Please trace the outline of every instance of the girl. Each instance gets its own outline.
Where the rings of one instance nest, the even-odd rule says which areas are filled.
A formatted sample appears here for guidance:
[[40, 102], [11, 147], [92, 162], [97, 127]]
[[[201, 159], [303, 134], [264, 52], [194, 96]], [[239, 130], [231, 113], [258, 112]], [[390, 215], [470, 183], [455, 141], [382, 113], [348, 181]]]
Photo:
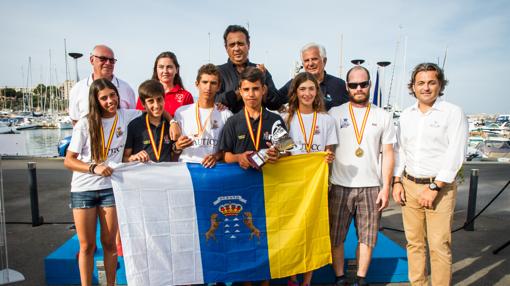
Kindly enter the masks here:
[[[327, 163], [332, 163], [334, 159], [334, 146], [338, 141], [336, 132], [334, 119], [328, 115], [325, 111], [323, 99], [317, 80], [312, 74], [306, 72], [302, 72], [295, 77], [291, 84], [289, 91], [289, 104], [287, 114], [283, 115], [287, 125], [290, 137], [293, 139], [296, 145], [295, 149], [291, 150], [291, 154], [304, 154], [314, 152], [326, 151], [327, 154], [325, 158]], [[310, 285], [312, 277], [312, 271], [304, 273], [303, 286]], [[288, 286], [298, 286], [299, 283], [295, 274], [288, 282]]]
[[[176, 55], [172, 52], [163, 52], [158, 55], [154, 63], [152, 79], [157, 80], [162, 84], [165, 90], [165, 102], [164, 109], [173, 117], [177, 108], [184, 105], [191, 104], [194, 102], [191, 93], [184, 89], [181, 77], [180, 76], [180, 66], [177, 60]], [[138, 99], [137, 108], [139, 110], [144, 110], [142, 103]]]
[[116, 87], [106, 79], [97, 79], [91, 84], [89, 94], [89, 112], [86, 117], [82, 117], [74, 127], [71, 142], [68, 149], [64, 163], [65, 167], [73, 171], [71, 186], [71, 206], [80, 246], [80, 251], [78, 257], [81, 285], [92, 285], [93, 258], [95, 250], [96, 226], [97, 217], [99, 218], [101, 243], [104, 251], [104, 261], [107, 285], [114, 285], [117, 265], [116, 236], [118, 228], [114, 196], [110, 179], [113, 169], [108, 166], [107, 162], [121, 162], [125, 143], [128, 123], [134, 118], [140, 115], [141, 111], [119, 109], [119, 96]]

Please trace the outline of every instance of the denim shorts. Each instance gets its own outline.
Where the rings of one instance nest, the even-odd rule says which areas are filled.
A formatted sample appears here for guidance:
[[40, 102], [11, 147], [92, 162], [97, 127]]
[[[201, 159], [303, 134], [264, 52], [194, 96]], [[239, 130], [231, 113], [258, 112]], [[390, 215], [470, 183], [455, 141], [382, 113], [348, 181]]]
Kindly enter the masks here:
[[115, 200], [112, 187], [108, 189], [99, 190], [95, 191], [75, 192], [71, 192], [70, 203], [70, 208], [84, 208], [107, 207], [111, 207], [115, 206]]

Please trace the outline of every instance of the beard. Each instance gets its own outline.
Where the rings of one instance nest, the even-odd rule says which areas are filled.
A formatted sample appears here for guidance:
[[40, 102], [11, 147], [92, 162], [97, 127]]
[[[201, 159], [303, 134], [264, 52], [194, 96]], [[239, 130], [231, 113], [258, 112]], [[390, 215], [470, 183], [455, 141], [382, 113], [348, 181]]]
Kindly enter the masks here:
[[[361, 92], [362, 93], [353, 94], [349, 93], [349, 97], [350, 101], [355, 102], [353, 103], [360, 104], [367, 103], [369, 100], [369, 95], [370, 94]], [[363, 95], [362, 96], [360, 99], [359, 95]]]

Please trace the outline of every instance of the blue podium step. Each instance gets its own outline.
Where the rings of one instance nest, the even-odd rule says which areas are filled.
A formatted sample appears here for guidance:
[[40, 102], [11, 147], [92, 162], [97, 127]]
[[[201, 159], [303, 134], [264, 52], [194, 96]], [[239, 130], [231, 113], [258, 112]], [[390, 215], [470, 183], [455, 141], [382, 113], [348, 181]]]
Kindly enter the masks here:
[[[373, 283], [387, 283], [408, 282], [407, 271], [408, 271], [406, 251], [401, 247], [379, 231], [378, 241], [374, 250], [371, 265], [367, 277], [368, 282]], [[45, 258], [45, 265], [46, 283], [49, 285], [80, 285], [79, 271], [76, 256], [79, 250], [79, 242], [76, 235], [61, 246], [55, 251]], [[346, 268], [349, 260], [356, 260], [355, 255], [357, 243], [356, 233], [353, 225], [351, 224], [345, 244], [345, 250]], [[333, 284], [335, 276], [331, 266], [328, 265], [313, 272], [313, 284]], [[97, 249], [94, 256], [93, 284], [97, 284], [98, 273], [95, 265], [97, 260], [103, 260], [103, 252], [98, 234], [96, 238]], [[122, 285], [127, 284], [123, 257], [119, 257], [119, 267], [117, 271], [117, 284]], [[276, 284], [286, 284], [286, 279], [279, 279], [273, 282]]]

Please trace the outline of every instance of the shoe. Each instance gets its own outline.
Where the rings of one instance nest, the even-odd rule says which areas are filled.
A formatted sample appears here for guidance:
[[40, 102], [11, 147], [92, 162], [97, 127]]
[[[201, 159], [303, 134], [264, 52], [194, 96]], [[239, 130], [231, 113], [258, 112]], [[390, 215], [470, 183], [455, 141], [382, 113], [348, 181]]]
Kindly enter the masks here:
[[295, 280], [288, 279], [287, 284], [289, 286], [299, 286], [299, 281]]
[[358, 286], [368, 286], [370, 285], [366, 282], [365, 277], [361, 277], [357, 276], [354, 281], [353, 285]]
[[341, 286], [348, 285], [346, 276], [344, 275], [340, 276], [337, 276], [335, 279], [335, 286]]

